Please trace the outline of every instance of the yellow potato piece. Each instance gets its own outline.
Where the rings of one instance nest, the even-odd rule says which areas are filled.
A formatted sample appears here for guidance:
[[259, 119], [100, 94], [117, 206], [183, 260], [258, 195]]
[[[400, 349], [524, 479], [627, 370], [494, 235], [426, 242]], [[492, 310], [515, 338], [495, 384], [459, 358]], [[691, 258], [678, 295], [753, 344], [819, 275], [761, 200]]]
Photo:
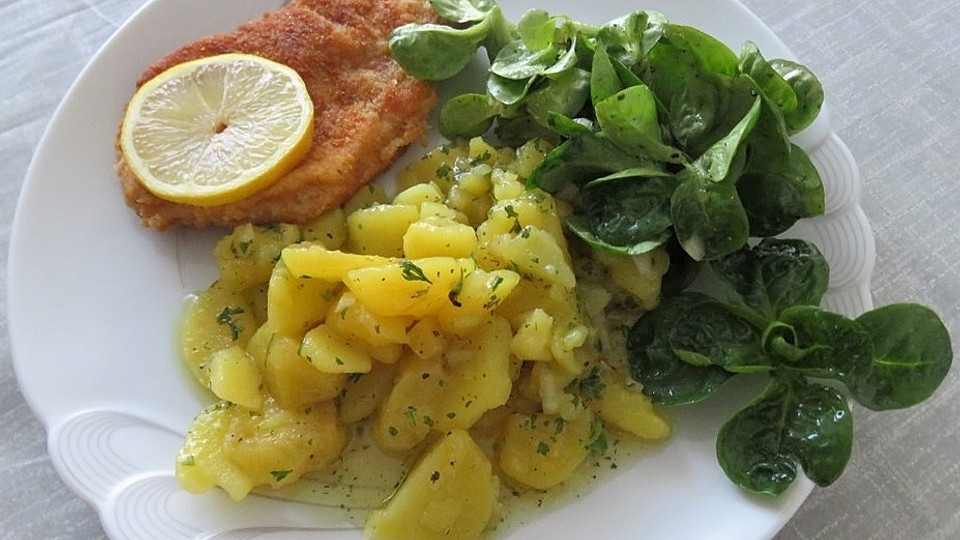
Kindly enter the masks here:
[[348, 239], [345, 245], [346, 250], [355, 253], [367, 255], [376, 255], [388, 257], [403, 257], [403, 236], [410, 224], [418, 220], [420, 216], [417, 207], [400, 204], [379, 204], [370, 207], [357, 210], [347, 216]]
[[199, 493], [220, 485], [234, 501], [242, 499], [256, 486], [279, 487], [293, 482], [307, 472], [320, 468], [333, 460], [347, 444], [347, 434], [338, 422], [333, 404], [318, 405], [305, 410], [290, 410], [279, 407], [271, 400], [267, 400], [260, 414], [251, 414], [249, 410], [226, 402], [219, 402], [204, 409], [194, 421], [176, 460], [176, 475], [179, 482], [186, 490]]
[[398, 491], [383, 509], [373, 512], [367, 522], [364, 535], [377, 540], [438, 540], [479, 538], [494, 512], [499, 486], [487, 457], [466, 431], [452, 430], [435, 443], [415, 466]]
[[283, 262], [293, 276], [300, 277], [309, 277], [332, 282], [343, 281], [350, 270], [371, 266], [380, 266], [392, 262], [389, 258], [372, 255], [362, 255], [335, 250], [330, 250], [321, 244], [304, 242], [289, 246], [282, 251], [281, 256]]
[[260, 369], [267, 392], [276, 399], [278, 405], [286, 408], [302, 410], [314, 404], [335, 398], [342, 392], [347, 379], [344, 373], [325, 373], [318, 370], [299, 354], [301, 339], [278, 331], [268, 323], [260, 327], [248, 343], [247, 352]]
[[489, 319], [474, 333], [450, 343], [447, 353], [447, 389], [439, 403], [439, 414], [435, 428], [441, 430], [455, 428], [467, 429], [475, 424], [484, 413], [506, 403], [509, 398], [512, 388], [509, 342], [511, 335], [509, 324], [502, 318], [494, 317]]
[[420, 317], [436, 314], [443, 305], [450, 302], [449, 295], [455, 289], [462, 278], [464, 271], [457, 259], [450, 257], [432, 257], [415, 260], [403, 260], [379, 266], [369, 266], [348, 271], [344, 283], [365, 306], [375, 313], [388, 316], [399, 316], [406, 315]]
[[554, 320], [546, 311], [540, 308], [536, 308], [523, 316], [523, 321], [510, 343], [511, 352], [519, 358], [524, 360], [543, 361], [552, 360], [553, 356], [550, 348], [552, 337], [553, 324]]
[[478, 243], [476, 231], [468, 225], [447, 218], [427, 217], [410, 225], [403, 236], [403, 252], [405, 256], [412, 259], [436, 256], [445, 256], [459, 258], [471, 256]]
[[489, 256], [496, 260], [501, 267], [515, 269], [519, 274], [529, 276], [566, 288], [573, 289], [577, 283], [565, 252], [550, 233], [538, 228], [529, 226], [524, 228], [520, 234], [516, 235], [509, 233], [495, 235], [486, 242], [481, 244], [481, 249]]
[[457, 288], [449, 297], [450, 301], [442, 306], [437, 317], [443, 331], [451, 335], [462, 336], [472, 332], [481, 325], [489, 321], [499, 305], [508, 297], [520, 282], [520, 276], [512, 270], [501, 270], [486, 271], [481, 268], [466, 274]]
[[393, 204], [402, 205], [413, 206], [420, 209], [424, 203], [442, 203], [444, 198], [444, 194], [436, 184], [432, 182], [415, 184], [403, 190], [394, 197]]
[[260, 390], [262, 382], [260, 373], [253, 361], [241, 347], [235, 346], [217, 351], [212, 355], [209, 364], [210, 389], [218, 397], [252, 410], [258, 410], [262, 403], [262, 396]]
[[615, 254], [594, 250], [593, 256], [607, 267], [613, 281], [636, 298], [644, 309], [650, 310], [656, 307], [660, 296], [662, 278], [669, 268], [669, 255], [662, 246], [641, 255], [631, 256]]
[[413, 353], [422, 358], [432, 358], [440, 355], [447, 347], [447, 339], [442, 332], [436, 318], [431, 317], [421, 319], [410, 328], [407, 335], [409, 348]]
[[267, 282], [273, 272], [274, 264], [284, 247], [300, 240], [300, 229], [295, 225], [280, 224], [273, 226], [256, 226], [247, 224], [236, 227], [228, 236], [221, 239], [216, 245], [214, 251], [219, 272], [219, 280], [223, 287], [239, 292]]
[[275, 330], [299, 337], [310, 328], [322, 322], [338, 291], [342, 288], [342, 284], [309, 277], [298, 277], [292, 274], [282, 262], [276, 264], [270, 279], [267, 291], [267, 318]]
[[217, 282], [206, 290], [189, 299], [184, 311], [179, 330], [179, 342], [181, 356], [195, 378], [204, 386], [209, 386], [210, 380], [207, 364], [214, 352], [238, 345], [243, 347], [254, 333], [258, 325], [254, 316], [253, 309], [245, 296], [225, 288], [221, 283]]
[[603, 385], [598, 399], [590, 403], [597, 414], [605, 423], [642, 439], [656, 441], [668, 438], [673, 430], [667, 413], [654, 405], [649, 397], [641, 393], [639, 387], [631, 388], [626, 385], [623, 378], [617, 376], [611, 369], [601, 369], [600, 378]]
[[388, 453], [398, 453], [407, 451], [419, 444], [427, 437], [438, 420], [441, 413], [440, 404], [446, 391], [446, 376], [439, 362], [434, 359], [424, 359], [411, 355], [401, 359], [398, 364], [399, 372], [388, 395], [380, 405], [372, 426], [372, 436], [378, 447]]
[[352, 424], [364, 420], [373, 414], [392, 388], [398, 369], [398, 364], [384, 364], [369, 372], [351, 377], [347, 382], [338, 401], [338, 412], [340, 421], [346, 424]]
[[520, 484], [542, 490], [551, 488], [569, 478], [589, 453], [587, 446], [593, 429], [592, 421], [593, 415], [586, 409], [570, 422], [559, 416], [543, 414], [536, 415], [514, 414], [505, 423], [498, 462], [505, 474]]
[[431, 150], [421, 158], [407, 166], [399, 175], [398, 182], [401, 189], [425, 182], [433, 182], [446, 194], [454, 180], [454, 169], [452, 165], [459, 158], [467, 157], [468, 149], [461, 145], [444, 145]]
[[325, 212], [302, 227], [302, 240], [309, 242], [316, 242], [331, 250], [340, 249], [347, 237], [346, 219], [346, 215], [341, 207]]
[[338, 334], [333, 328], [324, 323], [312, 329], [305, 334], [300, 346], [299, 355], [306, 359], [317, 370], [324, 373], [366, 373], [372, 369], [373, 361], [371, 357]]
[[362, 303], [349, 291], [345, 291], [336, 302], [331, 304], [330, 311], [326, 319], [327, 324], [341, 335], [353, 340], [358, 340], [373, 348], [385, 347], [390, 345], [407, 343], [407, 328], [413, 324], [415, 319], [408, 316], [386, 316], [375, 313]]

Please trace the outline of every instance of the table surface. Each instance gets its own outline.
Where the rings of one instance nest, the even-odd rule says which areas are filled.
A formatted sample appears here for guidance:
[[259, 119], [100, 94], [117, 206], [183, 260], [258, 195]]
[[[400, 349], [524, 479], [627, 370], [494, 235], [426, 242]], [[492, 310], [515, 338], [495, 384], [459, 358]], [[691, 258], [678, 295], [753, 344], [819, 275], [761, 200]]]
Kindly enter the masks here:
[[[743, 0], [823, 81], [835, 130], [850, 148], [860, 166], [863, 179], [863, 206], [875, 233], [878, 262], [871, 285], [876, 305], [908, 300], [926, 304], [940, 313], [957, 342], [960, 331], [960, 202], [960, 66], [955, 52], [960, 45], [960, 10], [954, 0], [935, 0], [850, 2], [846, 0]], [[939, 391], [920, 408], [882, 414], [857, 409], [853, 457], [843, 477], [832, 487], [816, 490], [776, 539], [960, 539], [960, 422], [960, 378], [954, 368]], [[0, 121], [0, 209], [1, 283], [6, 283], [6, 258], [16, 202], [32, 155], [54, 111], [75, 77], [106, 40], [145, 0], [56, 0], [49, 2], [0, 0], [0, 94], [4, 102]], [[0, 539], [60, 538], [104, 538], [96, 513], [61, 483], [46, 452], [44, 429], [25, 403], [13, 374], [5, 306], [0, 318]], [[0, 287], [0, 304], [6, 306], [7, 290]]]

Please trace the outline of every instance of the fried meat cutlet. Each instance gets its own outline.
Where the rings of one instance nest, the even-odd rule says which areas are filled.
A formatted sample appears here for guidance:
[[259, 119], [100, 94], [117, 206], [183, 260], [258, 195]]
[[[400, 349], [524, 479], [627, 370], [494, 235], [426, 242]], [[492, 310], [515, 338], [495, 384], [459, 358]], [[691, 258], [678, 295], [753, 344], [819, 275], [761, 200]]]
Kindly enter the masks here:
[[148, 68], [137, 83], [138, 87], [170, 67], [188, 60], [230, 52], [254, 54], [288, 65], [297, 71], [305, 82], [314, 105], [314, 134], [310, 151], [300, 164], [274, 183], [246, 199], [218, 206], [200, 207], [163, 200], [152, 194], [140, 183], [123, 158], [117, 143], [119, 159], [117, 167], [125, 200], [145, 225], [160, 230], [176, 226], [233, 226], [243, 223], [263, 224], [280, 222], [304, 223], [329, 209], [338, 207], [387, 168], [408, 144], [423, 139], [426, 120], [437, 99], [434, 86], [406, 74], [392, 58], [387, 45], [391, 29], [406, 23], [432, 21], [435, 16], [425, 0], [298, 0], [257, 20], [243, 24], [234, 32], [209, 36], [180, 48]]

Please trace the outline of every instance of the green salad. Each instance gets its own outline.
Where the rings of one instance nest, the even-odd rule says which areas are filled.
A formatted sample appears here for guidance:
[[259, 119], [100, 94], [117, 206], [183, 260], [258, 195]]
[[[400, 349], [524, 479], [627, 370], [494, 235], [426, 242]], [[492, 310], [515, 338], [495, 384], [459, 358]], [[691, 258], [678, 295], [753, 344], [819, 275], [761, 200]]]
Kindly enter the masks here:
[[[484, 50], [490, 65], [482, 92], [458, 94], [442, 104], [438, 120], [441, 133], [450, 140], [485, 135], [511, 147], [539, 138], [555, 145], [529, 179], [529, 186], [551, 192], [571, 204], [567, 230], [594, 250], [620, 257], [639, 256], [660, 248], [671, 255], [660, 305], [639, 318], [625, 331], [627, 361], [632, 375], [656, 403], [677, 406], [703, 401], [734, 376], [766, 376], [766, 387], [720, 429], [716, 445], [718, 461], [730, 479], [748, 491], [780, 495], [801, 470], [818, 485], [829, 485], [840, 476], [851, 454], [853, 430], [848, 399], [874, 411], [910, 407], [928, 398], [942, 382], [952, 363], [951, 337], [937, 315], [923, 306], [902, 303], [879, 308], [853, 319], [818, 307], [830, 281], [827, 261], [813, 242], [779, 238], [799, 220], [824, 213], [824, 187], [807, 153], [790, 139], [816, 120], [825, 98], [821, 84], [809, 68], [787, 59], [766, 59], [755, 44], [745, 41], [739, 53], [699, 29], [673, 23], [654, 11], [636, 11], [598, 26], [533, 8], [511, 23], [492, 0], [430, 0], [445, 24], [412, 24], [396, 29], [390, 43], [392, 54], [407, 71], [422, 79], [440, 81], [456, 76]], [[691, 286], [697, 274], [709, 274], [720, 292], [708, 293]]]

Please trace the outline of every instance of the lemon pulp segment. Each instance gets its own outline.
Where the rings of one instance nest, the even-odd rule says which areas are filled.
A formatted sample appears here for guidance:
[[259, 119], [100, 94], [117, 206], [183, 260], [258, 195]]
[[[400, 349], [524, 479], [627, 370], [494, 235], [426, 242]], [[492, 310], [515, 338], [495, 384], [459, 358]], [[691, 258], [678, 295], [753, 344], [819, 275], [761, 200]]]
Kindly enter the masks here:
[[251, 54], [230, 53], [198, 59], [176, 65], [143, 84], [130, 101], [121, 127], [120, 144], [123, 156], [131, 170], [147, 189], [161, 199], [200, 206], [214, 206], [241, 200], [270, 185], [298, 164], [310, 149], [313, 133], [313, 105], [304, 82], [297, 72], [288, 66]]

